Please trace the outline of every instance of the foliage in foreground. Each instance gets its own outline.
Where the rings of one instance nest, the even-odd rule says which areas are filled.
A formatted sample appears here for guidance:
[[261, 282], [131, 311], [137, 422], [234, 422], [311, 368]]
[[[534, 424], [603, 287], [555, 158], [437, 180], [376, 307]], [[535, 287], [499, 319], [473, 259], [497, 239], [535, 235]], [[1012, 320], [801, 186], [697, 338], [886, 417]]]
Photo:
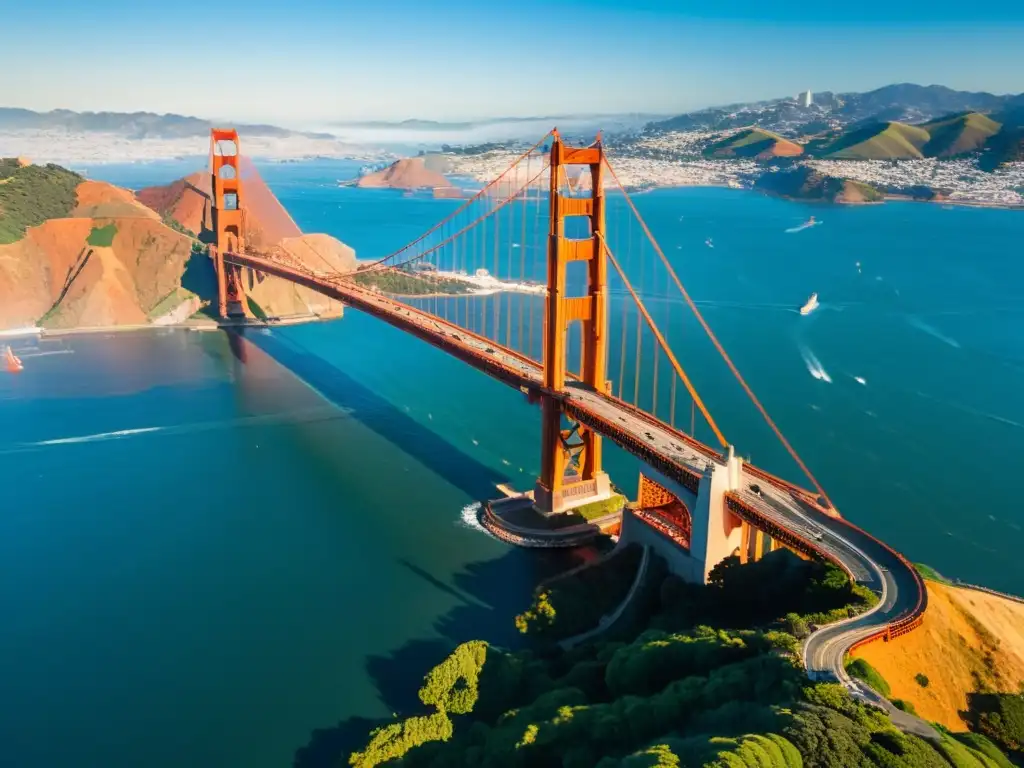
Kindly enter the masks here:
[[924, 563], [913, 563], [913, 566], [923, 578], [944, 584], [952, 584], [951, 580], [944, 576], [932, 567]]
[[12, 243], [22, 238], [28, 227], [37, 226], [49, 219], [66, 217], [76, 205], [76, 189], [84, 179], [79, 175], [54, 164], [43, 166], [31, 165], [20, 167], [15, 159], [0, 159], [0, 244]]
[[846, 672], [852, 676], [860, 679], [880, 694], [888, 698], [891, 694], [891, 689], [888, 683], [884, 678], [872, 665], [862, 658], [855, 658], [847, 661], [845, 665]]
[[550, 580], [538, 590], [530, 607], [514, 619], [518, 630], [538, 640], [557, 640], [567, 638], [594, 628], [603, 616], [614, 610], [626, 596], [635, 578], [642, 556], [642, 547], [635, 545], [619, 549], [601, 561], [570, 576]]
[[996, 693], [975, 693], [968, 696], [967, 718], [973, 729], [989, 738], [993, 742], [1006, 751], [1024, 754], [1024, 694]]
[[[835, 611], [834, 599], [863, 600], [848, 584], [842, 587], [829, 569], [779, 552], [749, 566], [724, 565], [711, 587], [689, 588], [662, 574], [647, 590], [650, 608], [629, 634], [613, 641], [605, 637], [564, 652], [550, 647], [508, 654], [481, 641], [465, 643], [427, 674], [419, 695], [427, 711], [374, 732], [366, 749], [349, 757], [349, 764], [363, 768], [393, 761], [407, 768], [602, 768], [662, 766], [710, 766], [716, 768], [857, 768], [874, 765], [913, 768], [1006, 768], [1005, 757], [983, 737], [957, 738], [944, 733], [935, 744], [897, 731], [885, 714], [854, 701], [840, 684], [810, 684], [800, 665], [797, 638], [776, 628], [798, 625], [806, 614]], [[791, 590], [783, 604], [770, 609], [756, 599], [777, 589]], [[732, 626], [710, 626], [701, 619], [714, 613]], [[764, 577], [772, 572], [785, 586], [779, 587]]]

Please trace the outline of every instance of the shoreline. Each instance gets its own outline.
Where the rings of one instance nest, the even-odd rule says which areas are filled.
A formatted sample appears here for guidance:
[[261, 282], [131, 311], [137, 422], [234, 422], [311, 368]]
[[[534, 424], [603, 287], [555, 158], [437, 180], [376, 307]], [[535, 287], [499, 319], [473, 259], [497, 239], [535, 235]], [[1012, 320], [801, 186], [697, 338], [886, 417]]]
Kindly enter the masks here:
[[14, 339], [31, 337], [48, 338], [94, 334], [125, 333], [168, 329], [201, 332], [211, 332], [239, 328], [269, 328], [326, 322], [343, 317], [343, 313], [328, 315], [306, 315], [292, 316], [273, 321], [251, 320], [195, 320], [178, 323], [157, 325], [152, 323], [62, 328], [45, 328], [41, 327], [29, 328], [0, 329], [0, 339]]
[[[1018, 204], [956, 199], [923, 199], [897, 193], [883, 193], [883, 199], [878, 201], [833, 201], [797, 198], [763, 192], [751, 187], [723, 184], [708, 183], [700, 184], [647, 185], [640, 187], [625, 187], [625, 191], [632, 196], [660, 190], [703, 188], [710, 189], [728, 189], [745, 192], [749, 192], [792, 202], [828, 206], [855, 206], [882, 205], [889, 202], [900, 202], [923, 203], [964, 207], [1019, 211], [1024, 211], [1024, 203]], [[608, 190], [613, 194], [621, 194], [620, 190]]]

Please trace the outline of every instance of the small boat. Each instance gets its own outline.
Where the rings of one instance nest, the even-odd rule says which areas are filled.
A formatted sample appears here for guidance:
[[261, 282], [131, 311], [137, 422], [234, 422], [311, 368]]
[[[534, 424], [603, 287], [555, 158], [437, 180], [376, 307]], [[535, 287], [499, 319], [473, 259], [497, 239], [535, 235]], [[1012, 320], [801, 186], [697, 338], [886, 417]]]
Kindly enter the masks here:
[[714, 248], [714, 246], [711, 238], [708, 238], [705, 242], [706, 246], [710, 248]]
[[817, 309], [819, 305], [817, 293], [812, 293], [805, 305], [800, 308], [800, 314], [805, 316]]
[[11, 347], [8, 344], [6, 351], [5, 360], [6, 364], [6, 368], [9, 373], [17, 373], [22, 371], [24, 367], [21, 361], [14, 353]]

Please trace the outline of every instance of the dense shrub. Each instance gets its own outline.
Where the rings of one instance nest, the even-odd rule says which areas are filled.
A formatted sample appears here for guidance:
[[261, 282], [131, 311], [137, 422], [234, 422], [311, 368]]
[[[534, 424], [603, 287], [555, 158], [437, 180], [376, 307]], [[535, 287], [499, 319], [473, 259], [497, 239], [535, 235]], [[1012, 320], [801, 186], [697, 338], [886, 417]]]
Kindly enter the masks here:
[[1009, 751], [1024, 752], [1024, 695], [1018, 694], [984, 693], [974, 693], [968, 696], [968, 705], [967, 718], [973, 730], [982, 734], [1003, 749]]
[[845, 667], [848, 674], [861, 680], [877, 692], [885, 697], [889, 697], [891, 693], [890, 686], [880, 673], [865, 660], [860, 658], [848, 660]]
[[40, 225], [48, 219], [66, 217], [76, 205], [76, 190], [84, 178], [57, 165], [15, 167], [16, 161], [4, 160], [2, 174], [3, 182], [0, 186], [0, 244], [15, 242], [23, 237], [27, 228]]

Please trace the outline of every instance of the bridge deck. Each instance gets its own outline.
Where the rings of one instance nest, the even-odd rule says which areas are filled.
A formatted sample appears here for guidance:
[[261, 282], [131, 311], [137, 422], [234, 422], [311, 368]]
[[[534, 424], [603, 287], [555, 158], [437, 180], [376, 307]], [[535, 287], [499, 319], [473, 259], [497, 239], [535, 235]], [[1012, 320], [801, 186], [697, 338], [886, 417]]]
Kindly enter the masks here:
[[[527, 393], [545, 393], [561, 398], [566, 412], [693, 491], [709, 461], [723, 461], [720, 453], [619, 399], [592, 390], [577, 382], [570, 382], [564, 393], [545, 392], [540, 364], [490, 340], [337, 275], [313, 272], [258, 255], [225, 253], [224, 260], [295, 282], [341, 301], [423, 339], [481, 371]], [[856, 623], [863, 627], [883, 625], [913, 610], [920, 591], [909, 566], [885, 545], [823, 510], [815, 502], [815, 495], [751, 465], [744, 464], [742, 487], [728, 494], [727, 501], [733, 512], [792, 547], [836, 563], [858, 581], [887, 596], [879, 612]], [[883, 583], [890, 582], [893, 589], [883, 591]]]

